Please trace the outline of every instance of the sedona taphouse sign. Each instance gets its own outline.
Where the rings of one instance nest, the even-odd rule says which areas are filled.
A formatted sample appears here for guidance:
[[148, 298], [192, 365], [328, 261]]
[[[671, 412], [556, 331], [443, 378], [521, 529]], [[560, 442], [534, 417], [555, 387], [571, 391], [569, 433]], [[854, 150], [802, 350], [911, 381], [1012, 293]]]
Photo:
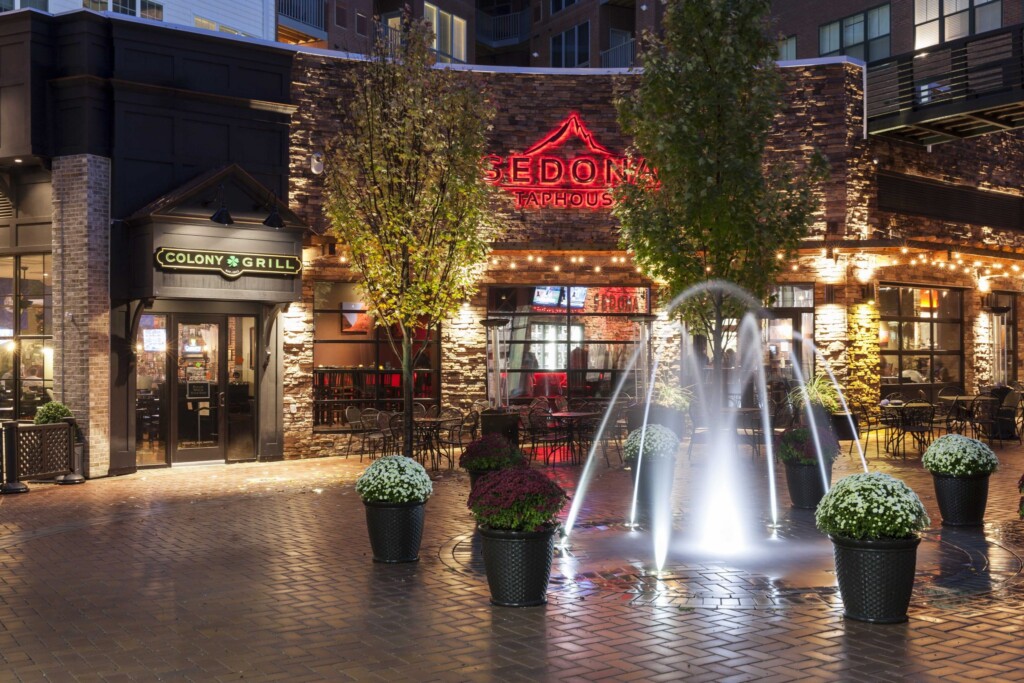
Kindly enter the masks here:
[[617, 185], [637, 177], [649, 178], [654, 175], [643, 159], [632, 159], [613, 152], [597, 142], [578, 114], [573, 112], [553, 131], [521, 154], [511, 154], [506, 157], [491, 154], [486, 159], [490, 166], [485, 175], [485, 180], [514, 195], [516, 209], [549, 207], [573, 209], [608, 209], [616, 202], [611, 190]]
[[216, 271], [228, 278], [234, 279], [244, 274], [251, 274], [293, 276], [301, 272], [301, 260], [297, 256], [282, 254], [257, 254], [208, 250], [195, 250], [160, 247], [155, 251], [155, 259], [158, 267], [169, 270], [204, 271]]

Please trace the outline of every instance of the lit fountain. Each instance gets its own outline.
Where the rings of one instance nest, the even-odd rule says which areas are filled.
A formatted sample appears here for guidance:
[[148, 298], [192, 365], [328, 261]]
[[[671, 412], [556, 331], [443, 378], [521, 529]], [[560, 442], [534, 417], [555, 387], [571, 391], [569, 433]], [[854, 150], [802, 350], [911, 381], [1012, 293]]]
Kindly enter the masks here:
[[[690, 558], [709, 559], [757, 557], [763, 541], [777, 542], [778, 517], [773, 445], [767, 401], [762, 400], [759, 414], [764, 440], [765, 468], [768, 487], [768, 532], [761, 541], [750, 537], [744, 515], [749, 507], [743, 495], [753, 484], [743, 480], [736, 434], [737, 412], [722, 411], [718, 420], [713, 420], [705, 448], [715, 456], [707, 458], [704, 476], [690, 482], [691, 490], [699, 492], [698, 499], [692, 502], [692, 539], [673, 542], [672, 517], [673, 501], [656, 502], [651, 521], [651, 531], [655, 566], [660, 573], [673, 550]], [[719, 281], [712, 281], [688, 288], [668, 305], [669, 310], [705, 291], [722, 292], [746, 304], [750, 311], [741, 320], [738, 343], [743, 352], [738, 379], [741, 388], [752, 382], [761, 398], [767, 396], [760, 326], [753, 311], [761, 308], [760, 302], [736, 285]], [[569, 538], [577, 521], [596, 467], [598, 445], [612, 413], [609, 409], [602, 419], [579, 481], [564, 527], [563, 547], [568, 547]], [[646, 366], [647, 337], [641, 324], [641, 342], [632, 355], [611, 397], [610, 405], [615, 405], [623, 389], [625, 379], [636, 365]], [[769, 554], [775, 563], [793, 562], [804, 551], [788, 547], [785, 555], [773, 550]], [[653, 378], [660, 361], [660, 352], [653, 359], [649, 381], [642, 382], [649, 409], [653, 392]], [[631, 535], [639, 534], [635, 523], [637, 492], [634, 487], [627, 523]], [[818, 427], [812, 411], [810, 421], [823, 477], [827, 476], [816, 431]], [[704, 386], [698, 383], [694, 401], [706, 406], [712, 398], [706, 395]], [[693, 354], [686, 354], [690, 376], [700, 376]], [[821, 360], [838, 391], [839, 385], [816, 347], [814, 351]], [[712, 390], [720, 397], [725, 397], [726, 386], [718, 386]], [[858, 441], [857, 446], [863, 468], [867, 471], [866, 461]], [[802, 387], [804, 379], [797, 363], [794, 368]], [[642, 457], [635, 465], [639, 471], [643, 466]], [[843, 409], [848, 407], [839, 391]]]

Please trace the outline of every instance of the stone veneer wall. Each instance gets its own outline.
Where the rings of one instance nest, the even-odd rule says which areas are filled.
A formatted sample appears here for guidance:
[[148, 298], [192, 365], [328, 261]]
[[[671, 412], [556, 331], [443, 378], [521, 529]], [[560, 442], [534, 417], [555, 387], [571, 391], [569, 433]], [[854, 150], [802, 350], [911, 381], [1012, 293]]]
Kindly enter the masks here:
[[[928, 235], [991, 245], [1024, 246], [1024, 235], [879, 212], [877, 208], [876, 172], [887, 170], [1021, 194], [1017, 186], [1024, 142], [1013, 133], [925, 149], [879, 138], [863, 139], [862, 70], [851, 63], [785, 68], [785, 103], [769, 140], [769, 159], [799, 160], [816, 147], [829, 159], [829, 177], [820, 189], [821, 208], [810, 237], [844, 240]], [[485, 337], [479, 321], [485, 317], [486, 287], [491, 284], [650, 285], [627, 265], [617, 268], [608, 263], [610, 255], [618, 255], [616, 222], [607, 211], [515, 210], [511, 196], [499, 195], [498, 211], [506, 221], [506, 233], [494, 236], [495, 258], [474, 297], [444, 326], [442, 370], [443, 402], [461, 406], [484, 396]], [[965, 386], [969, 389], [988, 372], [981, 330], [971, 329], [981, 307], [973, 278], [885, 257], [845, 253], [837, 261], [806, 253], [778, 281], [815, 284], [816, 320], [815, 339], [839, 381], [850, 386], [853, 396], [871, 406], [878, 401], [877, 309], [864, 311], [860, 282], [888, 282], [965, 288]], [[475, 73], [499, 107], [491, 149], [497, 155], [525, 150], [555, 127], [571, 111], [578, 111], [599, 142], [617, 151], [629, 145], [618, 129], [613, 102], [616, 93], [629, 86], [630, 78], [593, 75]], [[328, 224], [322, 213], [321, 178], [310, 173], [309, 159], [313, 152], [325, 150], [343, 122], [334, 103], [347, 95], [339, 77], [356, 64], [319, 55], [296, 55], [292, 95], [298, 108], [292, 128], [290, 204], [313, 226], [322, 231]], [[295, 404], [296, 413], [286, 410], [286, 454], [291, 457], [335, 452], [343, 438], [311, 434], [312, 282], [319, 279], [350, 281], [356, 278], [334, 255], [309, 259], [302, 303], [292, 305], [285, 315], [286, 404]], [[656, 326], [655, 344], [666, 350], [669, 366], [678, 371], [678, 331], [665, 321]], [[587, 265], [570, 265], [569, 254], [588, 253]], [[1021, 291], [1018, 278], [1000, 282], [1000, 290]], [[825, 284], [835, 284], [835, 304], [825, 304]], [[543, 266], [526, 261], [529, 254], [544, 257]], [[317, 250], [326, 239], [314, 237], [309, 242]], [[1024, 321], [1018, 310], [1018, 325], [1024, 335]], [[599, 275], [592, 267], [599, 262], [605, 267]]]
[[93, 155], [55, 157], [52, 168], [53, 200], [54, 207], [52, 255], [53, 283], [54, 379], [55, 396], [71, 409], [87, 438], [86, 476], [104, 476], [108, 473], [110, 456], [110, 318], [109, 303], [110, 241], [110, 159]]

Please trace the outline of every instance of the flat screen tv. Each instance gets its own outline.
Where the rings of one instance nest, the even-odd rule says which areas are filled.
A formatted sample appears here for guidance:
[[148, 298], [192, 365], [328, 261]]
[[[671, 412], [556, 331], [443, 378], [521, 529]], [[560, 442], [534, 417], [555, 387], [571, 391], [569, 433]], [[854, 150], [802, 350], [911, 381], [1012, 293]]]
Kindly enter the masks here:
[[562, 305], [563, 288], [558, 286], [540, 286], [535, 288], [533, 299], [533, 305], [538, 306], [545, 306], [556, 307]]
[[570, 287], [570, 306], [573, 308], [584, 308], [587, 292], [587, 287]]

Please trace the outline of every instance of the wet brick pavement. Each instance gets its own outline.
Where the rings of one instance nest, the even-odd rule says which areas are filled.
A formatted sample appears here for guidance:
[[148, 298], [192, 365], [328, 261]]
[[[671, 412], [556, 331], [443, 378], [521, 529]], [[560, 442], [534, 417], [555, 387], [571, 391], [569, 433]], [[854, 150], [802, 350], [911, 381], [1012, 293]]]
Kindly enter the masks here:
[[[569, 681], [1024, 680], [1024, 522], [1017, 520], [1016, 480], [1024, 470], [1024, 448], [997, 448], [1004, 466], [992, 479], [986, 527], [980, 530], [943, 530], [929, 479], [917, 459], [871, 458], [870, 466], [902, 477], [922, 496], [934, 520], [921, 549], [909, 623], [884, 626], [845, 621], [836, 592], [828, 542], [813, 529], [813, 514], [789, 509], [780, 467], [780, 541], [763, 541], [769, 519], [764, 466], [742, 455], [744, 517], [763, 553], [750, 559], [701, 556], [682, 544], [673, 547], [662, 574], [654, 573], [644, 533], [623, 526], [629, 474], [599, 461], [569, 546], [555, 560], [548, 606], [525, 609], [491, 607], [465, 501], [469, 480], [458, 471], [437, 474], [419, 563], [387, 566], [371, 562], [362, 509], [352, 484], [364, 466], [355, 457], [155, 470], [68, 487], [36, 483], [29, 494], [0, 499], [0, 681], [469, 681], [564, 680]], [[700, 502], [690, 486], [712, 462], [697, 449], [677, 472], [675, 526], [684, 537]], [[547, 470], [573, 490], [581, 469], [559, 466]], [[837, 464], [834, 479], [858, 468], [845, 454]]]

